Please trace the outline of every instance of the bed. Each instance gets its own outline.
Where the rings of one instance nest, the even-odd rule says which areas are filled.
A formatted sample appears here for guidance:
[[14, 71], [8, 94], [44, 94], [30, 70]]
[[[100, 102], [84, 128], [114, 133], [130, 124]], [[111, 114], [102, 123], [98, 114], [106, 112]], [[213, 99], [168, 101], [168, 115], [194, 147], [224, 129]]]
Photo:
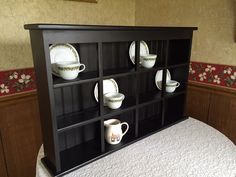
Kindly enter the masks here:
[[[177, 177], [236, 177], [236, 147], [228, 138], [218, 131], [208, 125], [193, 118], [189, 118], [181, 122], [126, 147], [72, 172], [64, 177], [114, 177]], [[42, 146], [39, 151], [36, 169], [36, 177], [48, 177], [50, 176], [46, 169], [43, 165], [40, 160], [44, 155]]]

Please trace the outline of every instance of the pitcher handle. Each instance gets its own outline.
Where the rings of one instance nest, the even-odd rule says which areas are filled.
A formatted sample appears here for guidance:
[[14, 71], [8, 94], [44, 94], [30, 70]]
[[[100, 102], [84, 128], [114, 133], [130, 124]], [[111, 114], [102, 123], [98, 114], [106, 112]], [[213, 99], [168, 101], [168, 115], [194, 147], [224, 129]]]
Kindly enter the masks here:
[[123, 134], [122, 132], [122, 136], [124, 136], [127, 132], [129, 128], [129, 126], [127, 122], [123, 122], [122, 124], [121, 122], [121, 128], [122, 126], [122, 125], [126, 125], [127, 128], [126, 129], [124, 132]]

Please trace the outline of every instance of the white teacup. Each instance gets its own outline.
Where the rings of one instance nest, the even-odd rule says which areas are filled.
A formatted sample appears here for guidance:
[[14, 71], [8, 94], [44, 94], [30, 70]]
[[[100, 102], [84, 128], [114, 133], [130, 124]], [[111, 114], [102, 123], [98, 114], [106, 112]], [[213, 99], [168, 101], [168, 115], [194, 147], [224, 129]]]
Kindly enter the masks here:
[[141, 65], [146, 68], [152, 68], [155, 64], [157, 56], [158, 55], [153, 54], [149, 54], [149, 55], [142, 56], [141, 59]]
[[178, 81], [172, 80], [170, 80], [166, 82], [166, 92], [170, 93], [174, 92], [176, 88], [180, 86], [180, 83]]
[[124, 94], [120, 93], [108, 93], [104, 95], [104, 96], [106, 100], [107, 106], [112, 109], [116, 109], [120, 108], [125, 97]]
[[[81, 64], [77, 62], [59, 62], [61, 63], [56, 63], [57, 68], [59, 76], [66, 80], [72, 80], [76, 78], [77, 78], [79, 73], [85, 70], [85, 68], [86, 68], [84, 64]], [[82, 70], [81, 68], [82, 66]]]

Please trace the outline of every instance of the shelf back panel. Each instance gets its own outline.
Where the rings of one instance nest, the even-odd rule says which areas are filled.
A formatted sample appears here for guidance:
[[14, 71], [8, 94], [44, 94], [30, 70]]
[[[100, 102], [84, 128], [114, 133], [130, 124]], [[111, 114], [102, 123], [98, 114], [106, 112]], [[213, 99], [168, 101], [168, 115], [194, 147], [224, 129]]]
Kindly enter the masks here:
[[92, 82], [83, 84], [77, 85], [75, 85], [68, 87], [59, 88], [55, 89], [54, 93], [55, 95], [56, 115], [58, 116], [71, 113], [82, 111], [89, 108], [98, 106], [98, 102], [95, 100], [94, 95], [94, 89], [96, 82]]
[[[91, 123], [87, 125], [82, 126], [77, 128], [72, 129], [65, 132], [60, 133], [59, 136], [60, 151], [61, 151], [72, 148], [72, 147], [77, 146], [92, 140], [100, 141], [100, 123], [99, 121], [97, 122]], [[100, 150], [100, 143], [98, 143], [97, 146], [98, 150]]]

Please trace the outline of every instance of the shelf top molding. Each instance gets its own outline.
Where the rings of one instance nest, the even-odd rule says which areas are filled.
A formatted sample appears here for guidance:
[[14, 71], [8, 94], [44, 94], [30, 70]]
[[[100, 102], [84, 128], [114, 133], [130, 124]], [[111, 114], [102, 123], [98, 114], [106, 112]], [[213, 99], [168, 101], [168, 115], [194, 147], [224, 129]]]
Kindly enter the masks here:
[[191, 30], [191, 31], [199, 29], [196, 27], [174, 27], [168, 26], [170, 27], [147, 26], [113, 26], [95, 25], [85, 25], [67, 24], [48, 24], [44, 23], [46, 24], [25, 24], [24, 27], [25, 29], [34, 30], [97, 30], [95, 31], [100, 30], [127, 30], [131, 31], [133, 30], [137, 31], [138, 30], [143, 31], [143, 30], [147, 31], [151, 31], [156, 30], [154, 31], [173, 30]]

